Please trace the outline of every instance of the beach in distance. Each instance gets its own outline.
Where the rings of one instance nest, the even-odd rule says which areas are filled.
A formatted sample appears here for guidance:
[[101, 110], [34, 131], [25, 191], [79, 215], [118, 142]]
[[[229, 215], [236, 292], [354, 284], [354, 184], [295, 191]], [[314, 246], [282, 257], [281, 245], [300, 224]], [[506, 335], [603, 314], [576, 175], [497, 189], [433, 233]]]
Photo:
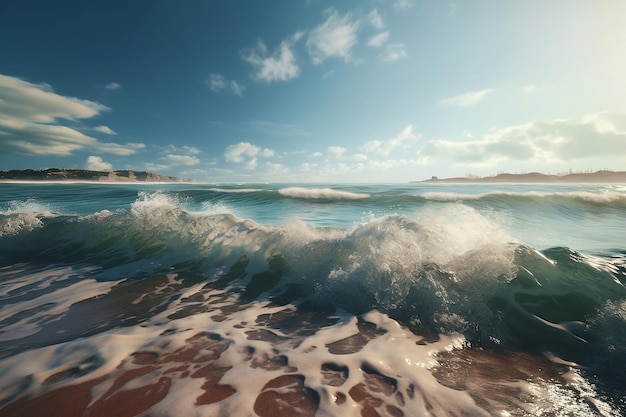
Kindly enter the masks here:
[[617, 183], [521, 183], [287, 184], [203, 184], [188, 182], [29, 182], [0, 182], [0, 417], [30, 416], [69, 417], [141, 416], [272, 417], [315, 416], [621, 416], [626, 415], [626, 185]]
[[620, 171], [600, 170], [600, 171], [581, 173], [571, 173], [558, 175], [546, 174], [536, 172], [517, 174], [505, 173], [501, 173], [497, 175], [482, 177], [476, 176], [445, 178], [439, 178], [434, 176], [429, 179], [421, 181], [411, 181], [414, 182], [439, 183], [533, 183], [537, 184], [544, 183], [626, 183], [626, 171]]
[[58, 182], [62, 181], [71, 182], [179, 182], [190, 181], [177, 177], [167, 176], [145, 171], [124, 170], [112, 171], [103, 171], [80, 169], [69, 169], [47, 168], [49, 169], [32, 170], [34, 169], [19, 170], [0, 171], [0, 182], [8, 182], [17, 181], [21, 182], [38, 181]]

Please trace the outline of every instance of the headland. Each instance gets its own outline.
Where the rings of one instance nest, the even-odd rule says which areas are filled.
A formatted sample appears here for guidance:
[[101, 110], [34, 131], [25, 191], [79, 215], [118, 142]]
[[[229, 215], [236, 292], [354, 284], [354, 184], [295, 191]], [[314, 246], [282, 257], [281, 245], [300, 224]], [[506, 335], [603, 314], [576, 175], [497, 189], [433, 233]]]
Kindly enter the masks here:
[[465, 177], [441, 178], [434, 176], [429, 179], [421, 181], [411, 181], [411, 183], [539, 183], [626, 183], [626, 171], [615, 171], [601, 170], [601, 171], [582, 173], [572, 173], [561, 175], [544, 174], [536, 172], [518, 174], [502, 173], [494, 176], [480, 177], [475, 177], [471, 176]]
[[57, 182], [61, 181], [74, 182], [188, 182], [191, 180], [185, 180], [181, 178], [157, 174], [149, 172], [128, 170], [110, 171], [97, 171], [81, 169], [66, 169], [50, 168], [48, 169], [34, 170], [30, 169], [24, 170], [18, 170], [0, 171], [0, 182], [17, 181], [42, 181]]

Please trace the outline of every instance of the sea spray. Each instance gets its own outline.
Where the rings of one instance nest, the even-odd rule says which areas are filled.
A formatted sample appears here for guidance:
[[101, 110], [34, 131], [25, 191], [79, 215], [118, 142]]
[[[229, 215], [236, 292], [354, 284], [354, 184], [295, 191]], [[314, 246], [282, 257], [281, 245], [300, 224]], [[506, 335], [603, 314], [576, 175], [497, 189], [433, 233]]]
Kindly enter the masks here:
[[[5, 184], [0, 217], [0, 280], [0, 416], [40, 413], [87, 415], [123, 413], [162, 415], [381, 415], [623, 415], [626, 314], [626, 272], [622, 189], [606, 186], [564, 187], [551, 185], [539, 191], [526, 186], [471, 187], [394, 185], [388, 186], [298, 186], [294, 195], [283, 195], [286, 185], [67, 185]], [[17, 218], [38, 220], [19, 227], [12, 226]]]

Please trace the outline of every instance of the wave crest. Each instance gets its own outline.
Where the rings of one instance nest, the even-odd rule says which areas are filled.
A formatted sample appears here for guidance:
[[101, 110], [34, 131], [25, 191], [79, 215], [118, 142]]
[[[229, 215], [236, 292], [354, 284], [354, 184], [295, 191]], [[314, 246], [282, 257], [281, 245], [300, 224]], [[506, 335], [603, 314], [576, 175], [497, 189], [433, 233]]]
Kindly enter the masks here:
[[325, 200], [351, 200], [366, 199], [370, 197], [370, 194], [364, 193], [358, 193], [338, 190], [330, 188], [317, 188], [295, 187], [289, 187], [278, 190], [279, 194], [286, 197], [302, 199]]

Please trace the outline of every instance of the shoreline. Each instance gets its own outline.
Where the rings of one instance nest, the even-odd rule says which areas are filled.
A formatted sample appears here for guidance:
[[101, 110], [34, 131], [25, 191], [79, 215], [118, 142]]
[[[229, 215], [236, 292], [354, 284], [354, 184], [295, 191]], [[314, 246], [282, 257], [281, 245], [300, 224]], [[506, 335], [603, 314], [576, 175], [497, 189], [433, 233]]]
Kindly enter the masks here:
[[562, 175], [551, 175], [534, 172], [526, 174], [510, 174], [506, 173], [488, 177], [466, 178], [468, 177], [439, 178], [435, 176], [429, 179], [420, 181], [410, 181], [410, 183], [421, 183], [440, 184], [453, 183], [457, 184], [504, 183], [535, 184], [549, 184], [566, 183], [570, 184], [577, 183], [626, 183], [626, 171], [598, 171], [593, 173], [577, 173]]
[[25, 183], [154, 183], [176, 183], [193, 182], [179, 177], [167, 176], [145, 171], [124, 170], [112, 171], [97, 171], [82, 169], [66, 169], [51, 168], [40, 170], [18, 170], [0, 171], [0, 182], [4, 183], [8, 182]]
[[154, 185], [181, 184], [185, 183], [198, 184], [193, 181], [182, 180], [180, 181], [143, 181], [105, 180], [75, 180], [71, 179], [63, 180], [56, 179], [52, 180], [44, 180], [46, 179], [38, 180], [0, 179], [0, 184], [124, 184], [135, 185], [150, 184]]

